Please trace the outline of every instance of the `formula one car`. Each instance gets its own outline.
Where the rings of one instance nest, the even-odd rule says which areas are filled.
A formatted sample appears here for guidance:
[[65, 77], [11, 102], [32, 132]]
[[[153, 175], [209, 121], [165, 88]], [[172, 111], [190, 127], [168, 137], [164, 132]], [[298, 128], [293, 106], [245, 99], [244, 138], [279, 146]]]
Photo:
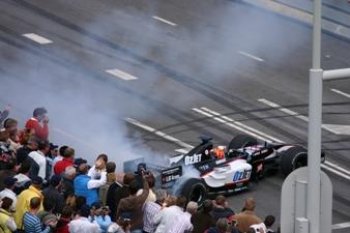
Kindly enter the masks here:
[[[192, 200], [201, 203], [208, 195], [215, 194], [225, 194], [234, 193], [248, 188], [251, 181], [260, 179], [268, 172], [273, 172], [280, 171], [286, 176], [294, 170], [307, 165], [307, 150], [302, 146], [293, 144], [269, 143], [260, 143], [253, 137], [246, 135], [238, 135], [231, 140], [228, 146], [214, 146], [210, 138], [202, 138], [202, 142], [187, 153], [174, 156], [170, 158], [168, 166], [145, 163], [144, 158], [124, 162], [124, 170], [128, 172], [142, 169], [145, 170], [149, 169], [156, 177], [156, 187], [168, 189], [173, 194], [186, 196], [189, 201]], [[324, 162], [325, 157], [324, 152], [321, 156]]]

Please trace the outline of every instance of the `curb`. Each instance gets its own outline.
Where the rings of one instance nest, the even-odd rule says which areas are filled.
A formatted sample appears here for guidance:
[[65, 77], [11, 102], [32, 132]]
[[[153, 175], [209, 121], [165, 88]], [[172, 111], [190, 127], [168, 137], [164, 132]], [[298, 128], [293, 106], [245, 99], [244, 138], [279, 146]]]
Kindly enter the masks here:
[[[278, 14], [300, 21], [309, 25], [312, 25], [313, 21], [313, 17], [311, 13], [292, 7], [286, 5], [272, 0], [240, 0], [247, 4], [256, 6], [265, 10], [271, 11]], [[322, 29], [328, 32], [337, 36], [343, 37], [350, 40], [350, 28], [336, 23], [326, 19], [322, 19]]]

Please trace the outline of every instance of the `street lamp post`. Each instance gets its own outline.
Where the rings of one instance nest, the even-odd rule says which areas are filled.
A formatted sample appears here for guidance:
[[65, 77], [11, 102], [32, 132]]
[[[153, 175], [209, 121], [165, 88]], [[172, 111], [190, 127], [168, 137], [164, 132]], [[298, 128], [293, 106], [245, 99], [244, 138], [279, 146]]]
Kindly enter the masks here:
[[307, 199], [307, 217], [309, 221], [309, 233], [320, 233], [320, 197], [321, 175], [320, 170], [321, 156], [320, 158], [321, 150], [321, 135], [322, 113], [322, 85], [323, 71], [321, 68], [321, 8], [322, 0], [314, 0], [313, 33], [312, 67], [310, 70], [309, 89], [309, 114], [308, 137], [308, 176]]

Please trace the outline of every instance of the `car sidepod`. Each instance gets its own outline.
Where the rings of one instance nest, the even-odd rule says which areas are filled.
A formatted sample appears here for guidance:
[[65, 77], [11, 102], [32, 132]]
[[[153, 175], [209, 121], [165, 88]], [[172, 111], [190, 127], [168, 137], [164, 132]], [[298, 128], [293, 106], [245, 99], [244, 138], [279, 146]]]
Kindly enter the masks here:
[[246, 189], [249, 183], [251, 177], [252, 169], [252, 165], [248, 163], [243, 159], [238, 159], [231, 161], [214, 168], [213, 171], [209, 172], [201, 176], [207, 186], [212, 190], [218, 189], [222, 189], [227, 191], [234, 192]]

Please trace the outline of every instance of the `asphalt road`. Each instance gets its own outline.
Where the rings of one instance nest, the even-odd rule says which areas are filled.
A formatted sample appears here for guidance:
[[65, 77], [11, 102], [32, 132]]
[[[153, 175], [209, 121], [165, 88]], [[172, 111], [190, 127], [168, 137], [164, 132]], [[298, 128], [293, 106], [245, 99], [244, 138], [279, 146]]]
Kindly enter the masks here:
[[[261, 138], [273, 137], [286, 142], [306, 144], [307, 136], [307, 113], [308, 91], [308, 70], [311, 65], [311, 31], [309, 27], [276, 15], [242, 4], [238, 1], [211, 0], [205, 1], [195, 0], [147, 1], [77, 0], [33, 1], [3, 0], [0, 4], [0, 105], [12, 104], [12, 115], [23, 122], [35, 106], [46, 106], [50, 111], [51, 138], [58, 143], [66, 143], [75, 146], [81, 155], [92, 160], [96, 153], [106, 151], [118, 162], [134, 156], [146, 156], [151, 159], [170, 154], [183, 146], [158, 136], [126, 122], [126, 118], [134, 119], [190, 145], [196, 145], [199, 135], [211, 135], [216, 143], [225, 144], [235, 135], [244, 132], [253, 133], [246, 127], [252, 127]], [[327, 153], [327, 160], [338, 167], [325, 170], [333, 182], [333, 224], [350, 222], [350, 174], [349, 141], [350, 129], [349, 110], [350, 86], [348, 80], [324, 83], [324, 114], [323, 147]], [[262, 216], [273, 214], [278, 217], [280, 213], [280, 191], [284, 176], [267, 177], [250, 191], [232, 196], [229, 200], [233, 208], [239, 211], [246, 196], [255, 196], [258, 204], [257, 212]], [[348, 41], [323, 34], [323, 53], [322, 64], [325, 69], [350, 67], [350, 45]], [[225, 121], [213, 117], [213, 110], [218, 117], [226, 116], [245, 125], [238, 130]], [[34, 33], [50, 40], [47, 45], [43, 39], [36, 42], [22, 34]], [[107, 72], [118, 68], [119, 78]], [[284, 110], [272, 108], [274, 103], [283, 106]], [[334, 232], [348, 232], [348, 227]], [[340, 172], [338, 165], [345, 170]], [[121, 75], [121, 71], [130, 75]]]

